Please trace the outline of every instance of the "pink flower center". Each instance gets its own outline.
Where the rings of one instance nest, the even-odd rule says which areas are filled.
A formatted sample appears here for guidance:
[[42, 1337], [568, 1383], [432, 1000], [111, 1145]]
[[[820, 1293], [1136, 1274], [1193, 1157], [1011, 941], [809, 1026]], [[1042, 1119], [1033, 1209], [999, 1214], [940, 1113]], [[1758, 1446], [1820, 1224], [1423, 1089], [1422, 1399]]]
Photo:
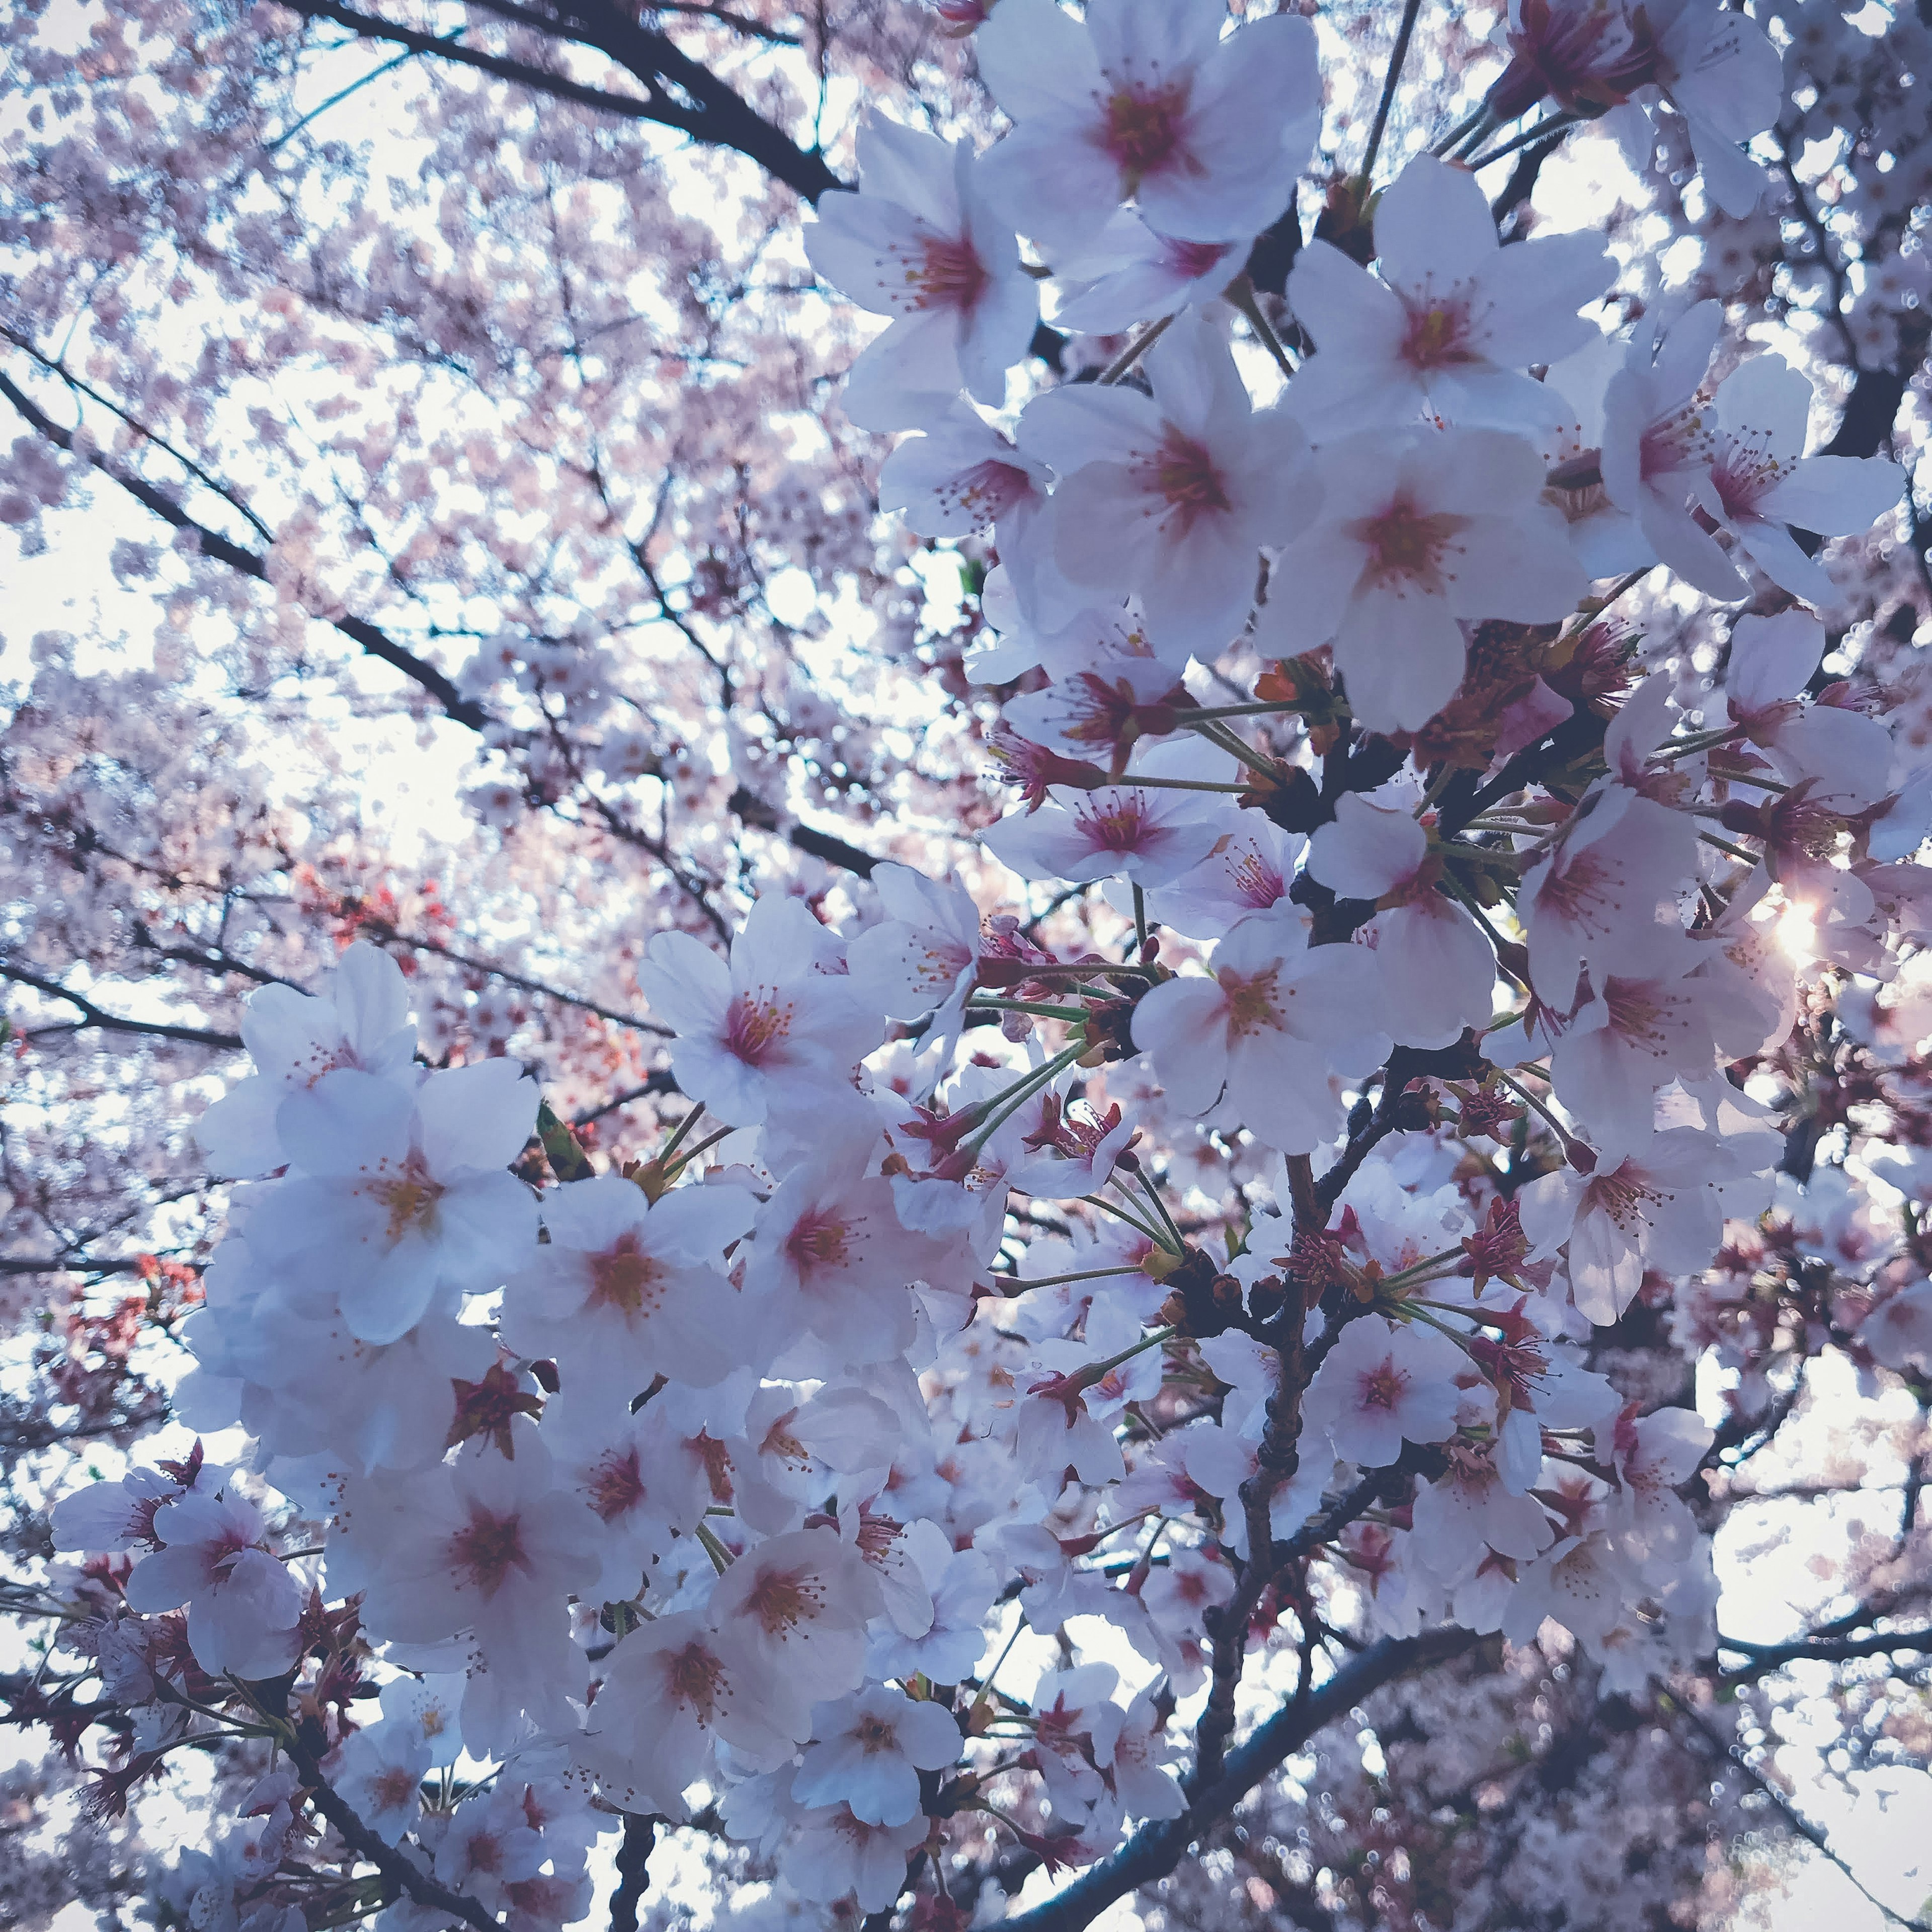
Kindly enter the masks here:
[[386, 1238], [392, 1244], [412, 1228], [426, 1232], [434, 1217], [435, 1209], [444, 1190], [430, 1178], [422, 1154], [412, 1152], [400, 1174], [378, 1184], [373, 1190], [375, 1198], [387, 1210]]
[[818, 1269], [843, 1267], [850, 1258], [850, 1224], [826, 1210], [817, 1210], [801, 1217], [785, 1241], [786, 1252], [802, 1274], [808, 1274]]
[[851, 1735], [867, 1756], [896, 1752], [898, 1747], [896, 1727], [890, 1720], [876, 1715], [868, 1714], [861, 1718]]
[[701, 1723], [708, 1722], [721, 1696], [724, 1684], [724, 1670], [719, 1660], [696, 1639], [681, 1650], [670, 1654], [664, 1668], [665, 1677], [673, 1700], [692, 1706]]
[[1428, 370], [1466, 364], [1476, 359], [1467, 342], [1470, 316], [1466, 303], [1437, 299], [1424, 307], [1411, 308], [1400, 352], [1402, 358], [1414, 368]]
[[1400, 1404], [1408, 1378], [1396, 1367], [1391, 1358], [1360, 1377], [1359, 1397], [1360, 1406], [1364, 1408], [1392, 1412]]
[[486, 1598], [494, 1594], [513, 1566], [528, 1569], [528, 1561], [521, 1546], [521, 1521], [515, 1516], [498, 1517], [479, 1506], [474, 1506], [471, 1521], [450, 1540], [449, 1558], [452, 1568], [467, 1574], [468, 1580], [482, 1592]]
[[964, 509], [982, 530], [1034, 493], [1034, 481], [1024, 470], [991, 458], [945, 482], [936, 492], [944, 508]]
[[727, 1050], [750, 1066], [759, 1066], [778, 1057], [790, 1029], [794, 1010], [790, 1000], [781, 1000], [775, 993], [767, 992], [762, 1000], [752, 992], [736, 994], [727, 1012], [724, 1042]]
[[406, 1770], [397, 1769], [386, 1772], [374, 1781], [372, 1794], [378, 1811], [406, 1810], [414, 1798], [418, 1788], [418, 1780], [413, 1774]]
[[949, 308], [970, 311], [977, 303], [990, 278], [970, 240], [931, 232], [922, 236], [922, 257], [917, 267], [909, 271], [908, 280], [919, 289], [918, 306], [922, 308]]
[[644, 1500], [646, 1490], [639, 1467], [635, 1447], [621, 1453], [614, 1450], [607, 1454], [592, 1470], [588, 1485], [589, 1501], [601, 1520], [609, 1523], [626, 1514]]
[[1137, 799], [1082, 812], [1082, 828], [1096, 848], [1109, 851], [1130, 852], [1137, 850], [1149, 830], [1142, 803]]
[[1279, 1029], [1282, 1024], [1277, 988], [1278, 969], [1270, 968], [1244, 976], [1232, 968], [1222, 968], [1217, 976], [1225, 1000], [1228, 1032], [1232, 1038], [1245, 1038], [1265, 1028]]
[[1226, 514], [1232, 508], [1231, 499], [1209, 451], [1202, 445], [1170, 425], [1152, 464], [1155, 490], [1175, 514], [1184, 532], [1204, 513]]
[[1130, 193], [1144, 177], [1166, 166], [1174, 157], [1180, 143], [1181, 128], [1189, 102], [1186, 86], [1177, 82], [1160, 88], [1125, 86], [1117, 90], [1105, 103], [1101, 145], [1120, 168], [1126, 188]]
[[1727, 518], [1754, 516], [1757, 503], [1786, 476], [1796, 465], [1778, 457], [1769, 448], [1769, 432], [1756, 430], [1735, 433], [1712, 466], [1710, 475]]
[[808, 1571], [770, 1573], [762, 1577], [746, 1600], [746, 1610], [768, 1636], [782, 1639], [802, 1622], [814, 1621], [822, 1611], [822, 1598], [815, 1580]]
[[1286, 884], [1280, 871], [1255, 852], [1244, 855], [1228, 868], [1234, 890], [1246, 902], [1260, 909], [1275, 904], [1282, 897]]
[[610, 1250], [589, 1258], [592, 1287], [589, 1300], [592, 1305], [610, 1308], [632, 1318], [652, 1311], [662, 1298], [661, 1284], [666, 1271], [661, 1261], [639, 1251], [637, 1236], [632, 1233], [620, 1236]]
[[1167, 239], [1165, 242], [1165, 264], [1171, 273], [1190, 281], [1208, 276], [1225, 260], [1231, 251], [1232, 244]]
[[1439, 590], [1441, 558], [1466, 520], [1450, 513], [1424, 514], [1406, 498], [1397, 498], [1376, 516], [1360, 519], [1346, 526], [1347, 534], [1363, 544], [1369, 553], [1369, 574], [1378, 583], [1408, 579]]

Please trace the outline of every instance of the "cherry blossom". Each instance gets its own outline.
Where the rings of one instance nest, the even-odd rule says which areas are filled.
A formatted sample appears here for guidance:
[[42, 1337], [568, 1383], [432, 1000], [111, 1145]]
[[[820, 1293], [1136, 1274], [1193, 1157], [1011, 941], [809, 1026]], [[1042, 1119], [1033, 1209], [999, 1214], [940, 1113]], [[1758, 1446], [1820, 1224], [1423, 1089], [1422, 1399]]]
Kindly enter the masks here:
[[[1290, 302], [1319, 350], [1291, 383], [1286, 405], [1318, 442], [1375, 426], [1405, 427], [1425, 415], [1459, 424], [1534, 427], [1550, 419], [1552, 398], [1525, 372], [1528, 364], [1553, 363], [1591, 340], [1594, 328], [1576, 311], [1603, 293], [1610, 279], [1609, 265], [1594, 237], [1583, 234], [1542, 238], [1505, 250], [1500, 246], [1486, 196], [1471, 174], [1425, 155], [1413, 160], [1378, 200], [1374, 219], [1379, 280], [1330, 243], [1317, 239], [1300, 254], [1290, 280]], [[1484, 501], [1487, 486], [1478, 481], [1466, 490], [1464, 501]]]
[[1219, 650], [1240, 628], [1252, 602], [1258, 549], [1295, 532], [1313, 507], [1306, 481], [1306, 442], [1298, 425], [1278, 411], [1255, 412], [1226, 346], [1210, 322], [1189, 314], [1174, 322], [1144, 357], [1152, 396], [1120, 386], [1060, 386], [1036, 399], [1021, 418], [1020, 447], [1052, 466], [1063, 478], [1052, 501], [1055, 562], [1075, 584], [1139, 599], [1154, 650], [1178, 666], [1190, 652]]
[[1034, 236], [1051, 255], [1064, 255], [1094, 237], [1120, 202], [1132, 196], [1150, 226], [1174, 236], [1210, 242], [1256, 234], [1282, 213], [1312, 144], [1318, 115], [1319, 84], [1312, 32], [1292, 15], [1257, 20], [1223, 38], [1224, 10], [1204, 0], [1172, 7], [1146, 0], [1102, 0], [1082, 25], [1043, 0], [1004, 1], [974, 40], [981, 73], [999, 106], [1018, 124], [987, 158], [991, 194], [1015, 226]]
[[1333, 1091], [1330, 1076], [1352, 1065], [1374, 1062], [1385, 1049], [1377, 1034], [1385, 1014], [1374, 956], [1352, 948], [1310, 947], [1298, 923], [1268, 914], [1240, 921], [1215, 949], [1212, 975], [1170, 980], [1144, 997], [1134, 1012], [1135, 1042], [1148, 1053], [1174, 1106], [1202, 1114], [1225, 1102], [1229, 1113], [1288, 1154], [1305, 1154], [1330, 1137], [1341, 1124], [1342, 1106]]
[[1345, 1327], [1310, 1382], [1303, 1407], [1306, 1425], [1324, 1432], [1339, 1457], [1375, 1468], [1395, 1462], [1405, 1442], [1431, 1443], [1445, 1440], [1455, 1432], [1460, 1396], [1454, 1378], [1466, 1367], [1466, 1358], [1445, 1336], [1420, 1322], [1397, 1323], [1368, 1316]]
[[986, 205], [983, 167], [966, 143], [950, 146], [932, 135], [875, 116], [860, 130], [858, 142], [862, 192], [826, 194], [804, 240], [814, 268], [850, 298], [895, 320], [848, 371], [842, 404], [854, 421], [872, 428], [905, 428], [950, 403], [962, 387], [980, 402], [997, 407], [1004, 401], [1006, 368], [1024, 355], [1038, 317], [1037, 292], [1021, 266], [1012, 232], [999, 224]]
[[1370, 430], [1325, 446], [1316, 460], [1322, 503], [1315, 521], [1278, 553], [1257, 634], [1264, 648], [1287, 656], [1331, 640], [1354, 712], [1370, 729], [1419, 729], [1454, 695], [1464, 674], [1466, 645], [1461, 620], [1498, 616], [1536, 622], [1566, 615], [1584, 590], [1585, 579], [1554, 514], [1542, 506], [1543, 465], [1531, 442], [1495, 429], [1462, 429], [1445, 433]]

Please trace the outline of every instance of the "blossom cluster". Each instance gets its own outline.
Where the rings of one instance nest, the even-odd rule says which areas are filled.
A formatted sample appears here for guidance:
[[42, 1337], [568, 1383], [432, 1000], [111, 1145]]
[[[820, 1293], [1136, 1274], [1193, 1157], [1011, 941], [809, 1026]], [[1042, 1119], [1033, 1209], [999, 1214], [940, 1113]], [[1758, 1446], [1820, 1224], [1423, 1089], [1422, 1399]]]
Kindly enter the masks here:
[[[429, 1065], [394, 962], [358, 943], [322, 997], [264, 988], [244, 1028], [256, 1072], [202, 1118], [201, 1142], [236, 1188], [177, 1408], [192, 1427], [244, 1432], [244, 1455], [142, 1469], [68, 1496], [53, 1520], [62, 1548], [123, 1559], [91, 1640], [138, 1720], [136, 1775], [243, 1695], [291, 1757], [178, 1885], [190, 1922], [284, 1932], [296, 1908], [276, 1876], [302, 1792], [327, 1792], [400, 1866], [382, 1924], [407, 1932], [462, 1922], [449, 1897], [532, 1932], [584, 1912], [588, 1846], [618, 1817], [712, 1818], [808, 1900], [886, 1911], [966, 1818], [988, 1818], [1055, 1866], [1088, 1864], [1214, 1784], [1249, 1655], [1292, 1623], [1304, 1649], [1456, 1628], [1526, 1644], [1552, 1625], [1628, 1690], [1711, 1652], [1718, 1586], [1694, 1508], [1715, 1426], [1684, 1402], [1636, 1402], [1580, 1354], [1658, 1285], [1735, 1268], [1786, 1153], [1757, 1066], [1790, 1036], [1817, 962], [1882, 983], [1932, 932], [1932, 786], [1922, 758], [1831, 676], [1825, 538], [1867, 532], [1904, 489], [1889, 460], [1807, 452], [1811, 384], [1774, 353], [1738, 353], [1714, 300], [1614, 327], [1612, 262], [1588, 235], [1502, 242], [1477, 175], [1448, 156], [1534, 110], [1682, 121], [1712, 201], [1748, 214], [1762, 178], [1742, 146], [1779, 115], [1780, 57], [1750, 16], [1712, 6], [1522, 5], [1483, 113], [1298, 249], [1281, 299], [1262, 300], [1247, 265], [1292, 204], [1321, 120], [1315, 32], [1292, 14], [1231, 26], [1219, 0], [998, 0], [974, 37], [981, 75], [1012, 129], [985, 153], [880, 117], [860, 140], [860, 190], [826, 195], [806, 247], [826, 280], [890, 322], [853, 368], [844, 404], [859, 424], [899, 432], [880, 490], [922, 536], [994, 542], [975, 656], [1013, 807], [980, 841], [1019, 880], [1098, 894], [1112, 950], [1058, 946], [1048, 920], [890, 862], [842, 922], [783, 892], [758, 898], [724, 956], [689, 932], [658, 932], [638, 975], [689, 1111], [657, 1148], [599, 1168], [512, 1058]], [[1702, 689], [1651, 663], [1617, 600], [1654, 571], [1724, 611], [1722, 670]], [[1882, 1282], [1857, 1316], [1871, 1360], [1932, 1368], [1932, 1285]], [[1045, 286], [1078, 375], [1024, 394]], [[1000, 1678], [1022, 1635], [1039, 1651], [1029, 1688]]]

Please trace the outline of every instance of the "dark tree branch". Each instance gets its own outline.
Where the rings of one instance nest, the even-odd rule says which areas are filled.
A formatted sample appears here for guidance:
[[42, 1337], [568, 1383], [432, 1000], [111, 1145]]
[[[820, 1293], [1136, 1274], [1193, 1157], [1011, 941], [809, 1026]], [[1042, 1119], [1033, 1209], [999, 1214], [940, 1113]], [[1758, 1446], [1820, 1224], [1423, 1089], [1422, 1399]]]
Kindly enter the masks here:
[[[194, 537], [202, 553], [265, 584], [271, 580], [266, 558], [233, 542], [196, 520], [161, 488], [139, 476], [125, 473], [99, 452], [89, 452], [84, 460], [172, 527]], [[446, 675], [370, 624], [344, 614], [322, 620], [358, 645], [364, 652], [392, 665], [433, 697], [451, 718], [473, 730], [482, 730], [488, 715], [476, 701], [464, 697]], [[74, 454], [74, 434], [53, 421], [6, 376], [0, 374], [0, 392], [40, 434], [68, 454]]]
[[644, 85], [641, 98], [613, 93], [506, 56], [495, 55], [389, 21], [334, 0], [290, 0], [292, 10], [309, 18], [326, 20], [367, 38], [393, 42], [601, 112], [670, 127], [703, 143], [740, 152], [809, 202], [845, 184], [818, 152], [802, 148], [712, 71], [679, 50], [666, 36], [595, 0], [560, 5], [550, 14], [504, 3], [488, 9], [531, 32], [550, 34], [561, 43], [586, 45], [604, 52]]
[[1932, 1628], [1913, 1630], [1880, 1632], [1856, 1637], [1826, 1638], [1815, 1636], [1774, 1645], [1760, 1645], [1720, 1636], [1718, 1648], [1742, 1653], [1751, 1660], [1742, 1670], [1724, 1672], [1726, 1682], [1756, 1678], [1791, 1662], [1808, 1660], [1840, 1661], [1904, 1652], [1932, 1656]]
[[74, 1006], [82, 1016], [74, 1030], [86, 1028], [163, 1039], [225, 1050], [238, 1050], [244, 1044], [239, 1035], [214, 1030], [130, 1018], [109, 1013], [83, 996], [54, 981], [9, 964], [0, 963], [0, 978], [26, 987]]
[[622, 1840], [614, 1862], [620, 1882], [612, 1894], [610, 1911], [610, 1932], [636, 1932], [638, 1911], [649, 1882], [648, 1862], [656, 1843], [657, 1817], [627, 1813], [624, 1817]]
[[1464, 1653], [1484, 1640], [1473, 1633], [1448, 1628], [1409, 1639], [1385, 1640], [1346, 1662], [1320, 1688], [1286, 1706], [1227, 1756], [1223, 1775], [1193, 1796], [1186, 1811], [1174, 1819], [1146, 1823], [1117, 1850], [1043, 1904], [1000, 1921], [1004, 1932], [1078, 1932], [1108, 1905], [1172, 1872], [1210, 1826], [1226, 1816], [1292, 1754], [1378, 1688]]
[[301, 1724], [290, 1726], [286, 1744], [289, 1754], [317, 1811], [334, 1826], [346, 1846], [377, 1868], [384, 1878], [416, 1902], [458, 1918], [480, 1932], [502, 1932], [501, 1922], [473, 1898], [451, 1891], [428, 1876], [411, 1859], [378, 1838], [325, 1779], [316, 1756], [304, 1739]]

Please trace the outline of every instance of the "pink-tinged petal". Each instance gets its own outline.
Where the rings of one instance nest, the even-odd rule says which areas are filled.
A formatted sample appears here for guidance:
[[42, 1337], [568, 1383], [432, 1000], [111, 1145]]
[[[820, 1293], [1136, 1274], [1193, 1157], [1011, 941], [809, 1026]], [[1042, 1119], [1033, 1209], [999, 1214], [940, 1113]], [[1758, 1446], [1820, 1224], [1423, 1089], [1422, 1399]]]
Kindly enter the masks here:
[[990, 407], [1000, 407], [1005, 400], [1008, 370], [1025, 359], [1040, 317], [1038, 286], [1022, 272], [994, 274], [987, 283], [978, 301], [959, 317], [956, 347], [958, 364], [965, 388], [977, 400]]
[[[1396, 294], [1331, 243], [1317, 240], [1304, 247], [1298, 257], [1288, 285], [1288, 299], [1295, 317], [1314, 339], [1318, 351], [1326, 341], [1350, 355], [1394, 360], [1406, 326], [1406, 312]], [[1316, 364], [1311, 361], [1290, 384], [1291, 398]]]
[[903, 315], [922, 306], [921, 291], [910, 278], [908, 266], [922, 258], [924, 238], [934, 233], [896, 200], [836, 190], [821, 197], [817, 220], [805, 227], [802, 238], [808, 258], [820, 278], [862, 308], [880, 314]]
[[1829, 705], [1814, 705], [1781, 729], [1768, 754], [1780, 776], [1792, 784], [1809, 778], [1816, 784], [1809, 802], [1848, 814], [1867, 810], [1887, 794], [1892, 758], [1892, 739], [1883, 722]]
[[1213, 54], [1228, 18], [1220, 0], [1096, 0], [1087, 13], [1088, 28], [1100, 65], [1111, 82], [1130, 79], [1155, 86], [1188, 73]]
[[1769, 617], [1749, 616], [1739, 618], [1732, 629], [1726, 686], [1733, 716], [1749, 716], [1803, 694], [1825, 651], [1827, 641], [1822, 622], [1808, 610], [1789, 610]]
[[[1093, 110], [1089, 103], [1078, 121], [1058, 118], [1022, 122], [982, 158], [982, 184], [993, 207], [1016, 231], [1033, 237], [1050, 260], [1064, 260], [1091, 242], [1120, 206], [1124, 191], [1117, 164], [1088, 136]], [[1051, 193], [1040, 192], [1042, 179], [1052, 182]]]
[[1492, 1018], [1496, 973], [1495, 955], [1490, 944], [1467, 914], [1436, 896], [1432, 902], [1399, 907], [1377, 916], [1376, 953], [1383, 981], [1383, 1006], [1393, 1036], [1399, 1044], [1424, 1048], [1445, 1046], [1456, 1040], [1466, 1027], [1484, 1028]]
[[862, 428], [888, 431], [908, 428], [942, 410], [956, 397], [964, 382], [958, 358], [959, 319], [954, 311], [936, 309], [897, 320], [862, 352], [849, 368], [839, 400], [848, 419]]
[[1051, 0], [1004, 0], [974, 37], [974, 49], [981, 78], [1001, 110], [1018, 122], [1057, 112], [1070, 115], [1084, 112], [1104, 85], [1099, 58], [1088, 30]]
[[1158, 446], [1162, 432], [1160, 412], [1150, 398], [1126, 388], [1085, 384], [1061, 386], [1030, 403], [1018, 422], [1018, 440], [1022, 450], [1065, 476], [1094, 462], [1124, 464]]
[[1837, 598], [1837, 587], [1820, 562], [1803, 550], [1784, 525], [1754, 518], [1739, 518], [1732, 524], [1741, 548], [1778, 586], [1814, 604], [1829, 604]]
[[518, 1157], [534, 1129], [539, 1100], [536, 1083], [525, 1077], [520, 1061], [500, 1056], [430, 1076], [417, 1092], [419, 1144], [433, 1172], [441, 1176], [457, 1168], [502, 1168]]
[[956, 157], [971, 158], [970, 142], [953, 145], [930, 133], [873, 115], [862, 124], [855, 143], [864, 196], [898, 204], [914, 216], [944, 232], [956, 232], [961, 220]]
[[1685, 506], [1685, 494], [1681, 484], [1666, 495], [1659, 490], [1647, 489], [1642, 494], [1638, 512], [1640, 526], [1660, 562], [1690, 585], [1722, 602], [1747, 595], [1750, 586], [1713, 537], [1695, 522]]
[[1136, 574], [1128, 548], [1133, 544], [1148, 546], [1156, 539], [1153, 522], [1162, 506], [1142, 487], [1134, 470], [1112, 461], [1086, 464], [1062, 482], [1054, 498], [1054, 561], [1072, 581], [1108, 592], [1117, 598], [1124, 598]]
[[654, 1016], [680, 1035], [722, 1031], [731, 997], [730, 975], [724, 959], [692, 935], [680, 932], [662, 932], [652, 937], [638, 974], [640, 986]]
[[1256, 620], [1256, 646], [1264, 655], [1292, 656], [1315, 649], [1334, 636], [1369, 564], [1366, 548], [1325, 523], [1280, 551], [1268, 574], [1268, 598]]
[[1483, 350], [1492, 361], [1515, 368], [1554, 362], [1600, 339], [1600, 331], [1576, 311], [1602, 296], [1615, 278], [1614, 265], [1594, 234], [1578, 233], [1537, 239], [1502, 248], [1482, 271], [1482, 286], [1491, 301], [1485, 317]]
[[1357, 794], [1347, 793], [1337, 800], [1336, 819], [1317, 830], [1310, 842], [1307, 866], [1316, 878], [1342, 898], [1374, 901], [1412, 878], [1427, 855], [1427, 834], [1408, 812], [1378, 808]]
[[1764, 353], [1747, 360], [1724, 380], [1717, 391], [1716, 405], [1720, 423], [1726, 431], [1754, 433], [1762, 439], [1764, 448], [1774, 458], [1797, 457], [1803, 449], [1812, 394], [1811, 383], [1778, 356]]
[[1591, 1209], [1580, 1216], [1569, 1239], [1568, 1264], [1574, 1302], [1580, 1312], [1595, 1324], [1606, 1326], [1615, 1322], [1634, 1298], [1642, 1278], [1642, 1259], [1636, 1239], [1606, 1212]]
[[1268, 1146], [1290, 1156], [1307, 1154], [1337, 1136], [1344, 1124], [1344, 1108], [1333, 1088], [1326, 1058], [1320, 1047], [1282, 1034], [1272, 1034], [1231, 1060], [1226, 1096], [1229, 1108], [1249, 1130]]
[[1822, 455], [1803, 458], [1790, 473], [1757, 503], [1760, 514], [1822, 536], [1862, 534], [1900, 503], [1906, 482], [1900, 466], [1882, 458], [1857, 458]]
[[1520, 622], [1551, 622], [1569, 614], [1588, 590], [1588, 578], [1567, 542], [1561, 522], [1552, 512], [1540, 508], [1519, 512], [1514, 518], [1482, 515], [1472, 518], [1442, 566], [1451, 609], [1459, 616], [1472, 619], [1502, 618]]
[[1135, 1046], [1150, 1055], [1168, 1094], [1176, 1106], [1190, 1113], [1204, 1113], [1215, 1103], [1226, 1080], [1228, 1063], [1226, 1004], [1221, 987], [1212, 979], [1184, 976], [1163, 983], [1146, 994], [1135, 1008], [1132, 1025]]
[[170, 1546], [145, 1556], [135, 1564], [125, 1584], [124, 1594], [129, 1606], [145, 1614], [161, 1613], [178, 1609], [209, 1582], [206, 1546], [191, 1543]]
[[1768, 180], [1763, 170], [1745, 152], [1718, 130], [1702, 118], [1687, 117], [1687, 130], [1706, 192], [1724, 213], [1738, 220], [1752, 214], [1762, 200]]
[[356, 1069], [340, 1069], [326, 1074], [311, 1088], [290, 1093], [278, 1112], [278, 1132], [284, 1149], [295, 1165], [312, 1174], [347, 1175], [386, 1162], [398, 1162], [408, 1155], [413, 1102], [409, 1092], [394, 1082]]
[[1374, 238], [1383, 270], [1391, 282], [1405, 286], [1432, 278], [1444, 287], [1468, 275], [1498, 250], [1499, 244], [1487, 197], [1472, 173], [1429, 155], [1412, 160], [1376, 206]]
[[1357, 591], [1334, 640], [1336, 665], [1345, 679], [1350, 706], [1366, 728], [1378, 731], [1418, 730], [1447, 704], [1462, 682], [1467, 651], [1461, 629], [1444, 600], [1398, 586], [1368, 585]]

